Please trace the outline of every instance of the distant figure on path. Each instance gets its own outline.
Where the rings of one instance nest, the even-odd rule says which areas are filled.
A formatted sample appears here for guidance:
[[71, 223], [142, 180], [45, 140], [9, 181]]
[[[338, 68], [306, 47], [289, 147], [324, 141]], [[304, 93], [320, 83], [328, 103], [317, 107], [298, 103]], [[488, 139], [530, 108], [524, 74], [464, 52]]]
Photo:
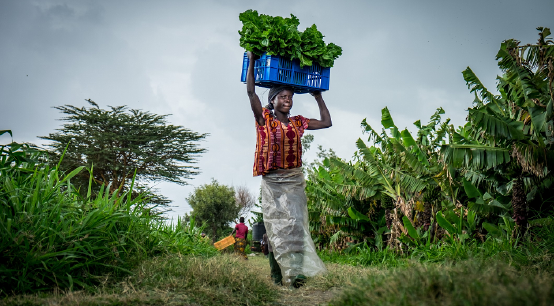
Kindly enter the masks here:
[[248, 232], [248, 228], [244, 223], [244, 217], [240, 217], [239, 222], [240, 220], [240, 223], [236, 225], [232, 233], [230, 234], [232, 235], [236, 233], [235, 238], [234, 250], [236, 254], [237, 254], [245, 259], [248, 259], [245, 253], [246, 244], [246, 240]]
[[254, 176], [262, 175], [261, 187], [262, 191], [262, 212], [269, 242], [275, 259], [279, 266], [286, 285], [290, 285], [297, 288], [305, 282], [306, 276], [311, 277], [326, 271], [324, 264], [318, 256], [309, 230], [308, 221], [307, 200], [305, 192], [306, 185], [302, 169], [302, 147], [301, 138], [305, 130], [315, 130], [327, 128], [332, 125], [330, 114], [320, 92], [311, 93], [319, 107], [320, 119], [309, 119], [299, 115], [290, 117], [290, 111], [293, 105], [294, 89], [288, 86], [275, 86], [269, 90], [267, 106], [263, 108], [255, 89], [254, 64], [256, 57], [253, 53], [248, 52], [249, 64], [246, 81], [249, 100], [254, 115], [257, 138], [254, 168]]

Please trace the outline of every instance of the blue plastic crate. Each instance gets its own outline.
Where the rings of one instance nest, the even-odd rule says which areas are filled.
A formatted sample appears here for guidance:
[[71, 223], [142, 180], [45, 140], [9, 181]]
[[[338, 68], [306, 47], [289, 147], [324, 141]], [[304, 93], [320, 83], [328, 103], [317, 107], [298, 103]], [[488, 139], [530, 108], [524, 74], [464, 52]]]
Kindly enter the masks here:
[[[267, 55], [264, 53], [260, 58], [255, 61], [254, 69], [255, 75], [255, 83], [257, 86], [270, 88], [276, 85], [288, 85], [292, 87], [296, 93], [305, 93], [317, 91], [325, 91], [329, 89], [330, 68], [324, 68], [315, 63], [311, 66], [307, 66], [300, 68], [299, 60], [290, 60], [274, 55]], [[245, 83], [249, 61], [246, 52], [244, 54], [241, 82]]]

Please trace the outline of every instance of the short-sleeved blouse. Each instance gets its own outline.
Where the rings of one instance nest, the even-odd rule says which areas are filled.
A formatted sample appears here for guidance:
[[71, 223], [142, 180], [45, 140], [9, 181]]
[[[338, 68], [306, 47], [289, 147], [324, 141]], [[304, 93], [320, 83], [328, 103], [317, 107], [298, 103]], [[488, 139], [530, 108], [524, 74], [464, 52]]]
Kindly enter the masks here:
[[257, 140], [256, 144], [255, 161], [253, 171], [253, 176], [266, 175], [270, 170], [283, 169], [290, 169], [302, 166], [302, 148], [301, 141], [304, 131], [308, 127], [309, 119], [299, 115], [290, 117], [288, 127], [281, 122], [275, 119], [268, 109], [263, 108], [263, 116], [265, 120], [265, 126], [260, 126], [256, 121], [256, 132]]

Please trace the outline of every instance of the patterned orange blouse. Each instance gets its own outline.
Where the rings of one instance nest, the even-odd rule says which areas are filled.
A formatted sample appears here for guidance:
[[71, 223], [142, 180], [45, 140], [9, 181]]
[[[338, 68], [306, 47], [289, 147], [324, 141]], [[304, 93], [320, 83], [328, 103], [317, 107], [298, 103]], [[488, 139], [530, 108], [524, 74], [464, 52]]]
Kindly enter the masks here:
[[280, 169], [288, 169], [302, 167], [302, 151], [301, 138], [305, 130], [308, 127], [309, 119], [299, 115], [289, 118], [289, 122], [288, 126], [275, 119], [268, 109], [263, 108], [263, 116], [265, 120], [265, 125], [261, 126], [256, 122], [257, 139], [255, 157], [255, 161], [253, 169], [254, 176], [265, 175], [271, 170]]

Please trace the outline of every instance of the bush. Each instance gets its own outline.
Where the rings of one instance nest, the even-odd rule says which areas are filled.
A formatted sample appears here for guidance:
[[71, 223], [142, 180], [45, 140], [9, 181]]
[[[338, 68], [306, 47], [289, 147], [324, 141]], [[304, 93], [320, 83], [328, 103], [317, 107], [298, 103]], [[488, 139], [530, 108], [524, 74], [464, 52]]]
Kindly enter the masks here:
[[88, 195], [84, 198], [69, 181], [84, 168], [79, 168], [64, 176], [59, 170], [40, 162], [41, 152], [28, 146], [14, 143], [1, 147], [0, 172], [0, 295], [47, 290], [54, 288], [71, 289], [78, 287], [86, 288], [97, 283], [101, 276], [109, 273], [115, 276], [125, 275], [143, 258], [168, 252], [209, 256], [217, 252], [207, 241], [201, 240], [198, 230], [194, 230], [194, 224], [185, 227], [180, 220], [174, 225], [168, 225], [150, 214], [143, 196], [131, 198], [132, 186], [128, 192], [109, 194], [109, 188], [103, 187], [95, 198], [91, 198], [90, 185]]

